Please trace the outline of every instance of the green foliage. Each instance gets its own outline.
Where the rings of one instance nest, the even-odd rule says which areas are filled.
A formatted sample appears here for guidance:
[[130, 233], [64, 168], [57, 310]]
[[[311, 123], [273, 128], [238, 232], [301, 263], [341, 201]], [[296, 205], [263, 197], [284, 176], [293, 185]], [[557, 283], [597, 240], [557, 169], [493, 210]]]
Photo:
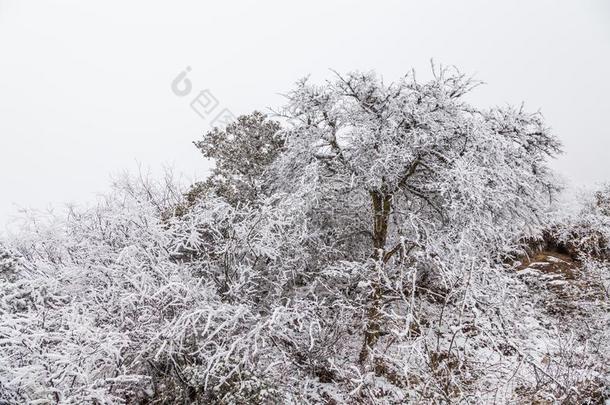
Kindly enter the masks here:
[[284, 144], [284, 140], [280, 133], [280, 124], [267, 118], [265, 114], [256, 111], [250, 114], [238, 117], [237, 121], [229, 125], [224, 129], [216, 127], [205, 135], [203, 140], [195, 142], [196, 146], [206, 158], [214, 159], [215, 165], [212, 174], [206, 181], [195, 184], [187, 194], [187, 201], [192, 204], [198, 197], [212, 191], [217, 195], [224, 198], [232, 204], [255, 201], [264, 191], [261, 179], [269, 166], [276, 159]]

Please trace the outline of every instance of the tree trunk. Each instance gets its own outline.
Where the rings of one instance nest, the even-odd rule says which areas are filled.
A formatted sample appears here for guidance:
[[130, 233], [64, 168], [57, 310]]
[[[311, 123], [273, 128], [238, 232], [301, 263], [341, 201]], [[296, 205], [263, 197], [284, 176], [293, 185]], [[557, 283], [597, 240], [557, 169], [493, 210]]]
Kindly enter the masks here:
[[[384, 262], [385, 248], [388, 230], [388, 226], [392, 200], [392, 195], [385, 195], [379, 192], [371, 192], [373, 211], [373, 246], [374, 250], [371, 257], [376, 261], [375, 270], [378, 270], [376, 266], [383, 266]], [[380, 307], [382, 296], [381, 287], [378, 279], [373, 277], [372, 288], [367, 316], [367, 325], [365, 331], [363, 346], [360, 353], [359, 358], [360, 363], [364, 363], [368, 359], [370, 350], [376, 343], [380, 335]]]

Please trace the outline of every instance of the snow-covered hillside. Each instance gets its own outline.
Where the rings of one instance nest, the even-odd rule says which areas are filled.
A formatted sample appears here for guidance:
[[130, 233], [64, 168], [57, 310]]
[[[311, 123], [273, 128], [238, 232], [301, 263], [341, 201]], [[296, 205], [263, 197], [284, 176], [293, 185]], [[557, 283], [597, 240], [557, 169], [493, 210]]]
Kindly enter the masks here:
[[28, 213], [17, 231], [0, 246], [0, 402], [43, 404], [285, 404], [513, 403], [518, 404], [601, 403], [610, 397], [610, 187], [587, 197], [580, 206], [567, 211], [556, 204], [561, 188], [546, 163], [561, 147], [540, 116], [517, 108], [476, 109], [462, 99], [477, 83], [451, 69], [439, 68], [429, 83], [419, 83], [412, 75], [388, 85], [373, 74], [352, 73], [320, 86], [301, 81], [288, 95], [288, 104], [280, 113], [285, 125], [256, 112], [224, 128], [216, 128], [195, 146], [217, 164], [211, 177], [184, 190], [169, 181], [124, 178], [92, 208], [72, 208], [67, 215]]

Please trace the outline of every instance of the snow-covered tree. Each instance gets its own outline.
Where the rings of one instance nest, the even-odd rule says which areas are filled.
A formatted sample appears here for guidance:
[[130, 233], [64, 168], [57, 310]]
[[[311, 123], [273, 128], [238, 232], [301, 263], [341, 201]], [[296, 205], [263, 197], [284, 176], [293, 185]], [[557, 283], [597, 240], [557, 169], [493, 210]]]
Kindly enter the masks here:
[[213, 190], [215, 194], [223, 197], [232, 203], [243, 202], [253, 202], [263, 192], [264, 184], [261, 178], [270, 164], [277, 156], [283, 145], [283, 140], [279, 132], [280, 126], [278, 122], [268, 119], [266, 115], [256, 111], [250, 114], [238, 117], [236, 121], [225, 128], [216, 127], [204, 135], [204, 139], [196, 142], [195, 145], [206, 158], [213, 159], [215, 164], [212, 174], [206, 181], [195, 184], [187, 195], [188, 199], [192, 201], [205, 192]]
[[371, 268], [366, 278], [371, 287], [365, 337], [360, 359], [364, 361], [382, 333], [381, 315], [384, 298], [382, 273], [393, 267], [401, 275], [413, 266], [426, 269], [418, 277], [435, 277], [438, 288], [447, 289], [475, 262], [496, 258], [515, 249], [519, 235], [536, 226], [556, 187], [545, 161], [559, 152], [559, 142], [549, 132], [540, 115], [527, 113], [521, 108], [479, 109], [467, 103], [463, 98], [478, 84], [453, 69], [433, 69], [434, 79], [426, 83], [418, 83], [412, 74], [395, 83], [386, 84], [373, 74], [352, 73], [321, 86], [313, 85], [304, 80], [291, 92], [285, 113], [294, 125], [285, 131], [286, 149], [275, 168], [276, 180], [280, 189], [290, 190], [296, 178], [306, 176], [314, 185], [309, 198], [317, 203], [311, 213], [324, 232], [327, 245], [337, 247], [346, 239], [354, 241], [346, 244], [345, 257], [357, 257], [356, 252], [369, 256]]

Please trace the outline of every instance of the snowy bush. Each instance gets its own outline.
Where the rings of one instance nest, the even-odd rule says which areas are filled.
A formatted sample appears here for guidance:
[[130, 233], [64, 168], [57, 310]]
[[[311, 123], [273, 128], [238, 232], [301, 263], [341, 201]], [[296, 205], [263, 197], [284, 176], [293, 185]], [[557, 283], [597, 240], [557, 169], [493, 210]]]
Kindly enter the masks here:
[[579, 212], [566, 214], [560, 211], [554, 215], [552, 226], [544, 231], [546, 243], [565, 252], [575, 258], [592, 257], [599, 259], [610, 259], [610, 211], [608, 211], [608, 201], [610, 201], [610, 188], [606, 186], [591, 195], [583, 196], [582, 207]]

